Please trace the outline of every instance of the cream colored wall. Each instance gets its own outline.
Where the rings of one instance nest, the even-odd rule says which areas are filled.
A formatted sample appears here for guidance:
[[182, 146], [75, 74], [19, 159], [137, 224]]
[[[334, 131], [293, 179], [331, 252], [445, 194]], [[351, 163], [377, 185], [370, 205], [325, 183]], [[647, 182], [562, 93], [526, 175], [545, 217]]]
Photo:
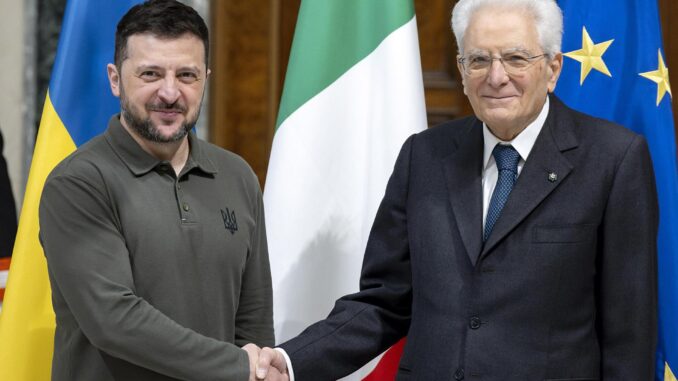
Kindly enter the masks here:
[[23, 123], [24, 101], [23, 83], [24, 77], [24, 1], [8, 0], [0, 0], [0, 8], [3, 13], [0, 24], [0, 129], [4, 138], [5, 145], [3, 154], [7, 161], [10, 179], [12, 183], [15, 198], [18, 209], [23, 197], [22, 191], [24, 187], [23, 170], [23, 152], [24, 140]]

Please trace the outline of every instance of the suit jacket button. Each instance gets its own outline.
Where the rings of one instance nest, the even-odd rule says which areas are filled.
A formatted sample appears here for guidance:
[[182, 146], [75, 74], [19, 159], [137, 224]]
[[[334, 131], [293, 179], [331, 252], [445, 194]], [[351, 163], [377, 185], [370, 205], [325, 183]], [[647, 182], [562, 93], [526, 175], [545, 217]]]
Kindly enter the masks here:
[[480, 328], [481, 324], [481, 321], [479, 317], [474, 316], [474, 317], [471, 318], [469, 324], [470, 328], [474, 330]]
[[462, 368], [458, 368], [460, 369], [457, 369], [454, 375], [454, 379], [458, 381], [460, 381], [464, 379], [464, 369]]

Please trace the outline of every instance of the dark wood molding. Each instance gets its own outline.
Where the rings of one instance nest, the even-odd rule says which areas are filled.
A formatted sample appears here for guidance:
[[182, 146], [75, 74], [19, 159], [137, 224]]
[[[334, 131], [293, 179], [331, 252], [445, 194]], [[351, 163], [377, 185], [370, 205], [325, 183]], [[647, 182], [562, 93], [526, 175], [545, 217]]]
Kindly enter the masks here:
[[[678, 78], [678, 2], [675, 0], [659, 0], [659, 6], [662, 28], [664, 47], [664, 58], [669, 70], [669, 75], [673, 74], [674, 78]], [[677, 87], [674, 85], [672, 89], [673, 94], [672, 99], [672, 106], [674, 118], [674, 129], [676, 136], [678, 142], [678, 128], [676, 127], [678, 123], [678, 92], [676, 92]]]
[[210, 141], [240, 155], [249, 163], [262, 183], [264, 184], [280, 91], [279, 52], [280, 38], [279, 25], [281, 6], [278, 1], [262, 0], [249, 0], [245, 2], [217, 1], [212, 2], [212, 49], [210, 89]]
[[442, 122], [471, 114], [472, 110], [468, 101], [464, 95], [460, 76], [456, 66], [456, 56], [457, 48], [450, 25], [451, 10], [454, 3], [447, 0], [415, 0], [421, 59], [427, 111], [428, 125], [432, 126]]

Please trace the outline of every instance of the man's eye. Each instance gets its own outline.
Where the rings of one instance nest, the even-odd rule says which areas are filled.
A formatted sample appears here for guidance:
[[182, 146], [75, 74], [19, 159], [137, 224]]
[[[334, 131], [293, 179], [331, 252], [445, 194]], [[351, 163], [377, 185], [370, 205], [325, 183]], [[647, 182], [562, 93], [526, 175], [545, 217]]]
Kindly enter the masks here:
[[140, 78], [147, 80], [151, 80], [156, 79], [160, 77], [159, 73], [154, 71], [144, 71], [140, 73]]
[[503, 58], [501, 59], [505, 62], [512, 64], [519, 65], [523, 65], [528, 63], [529, 61], [526, 56], [518, 55], [510, 55]]
[[183, 82], [187, 83], [191, 83], [197, 81], [199, 76], [195, 73], [191, 72], [184, 72], [178, 74], [178, 78]]
[[469, 58], [469, 64], [475, 66], [481, 66], [486, 65], [491, 61], [489, 57], [485, 56], [472, 56], [470, 57]]

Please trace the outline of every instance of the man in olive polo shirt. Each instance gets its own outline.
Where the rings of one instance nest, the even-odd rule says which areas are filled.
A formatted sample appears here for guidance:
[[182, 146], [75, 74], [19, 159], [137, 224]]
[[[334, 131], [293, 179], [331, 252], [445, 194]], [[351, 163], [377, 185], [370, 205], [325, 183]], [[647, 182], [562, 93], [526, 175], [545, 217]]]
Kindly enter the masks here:
[[121, 114], [111, 117], [107, 131], [86, 144], [58, 165], [46, 181], [40, 207], [40, 237], [47, 258], [57, 323], [52, 371], [52, 380], [253, 380], [250, 357], [259, 349], [254, 345], [273, 345], [271, 283], [261, 193], [258, 182], [250, 167], [238, 156], [200, 140], [190, 132], [196, 122], [207, 79], [208, 30], [204, 22], [194, 10], [173, 0], [156, 0], [133, 7], [119, 22], [116, 34], [115, 63], [107, 66], [112, 93], [120, 98]]

